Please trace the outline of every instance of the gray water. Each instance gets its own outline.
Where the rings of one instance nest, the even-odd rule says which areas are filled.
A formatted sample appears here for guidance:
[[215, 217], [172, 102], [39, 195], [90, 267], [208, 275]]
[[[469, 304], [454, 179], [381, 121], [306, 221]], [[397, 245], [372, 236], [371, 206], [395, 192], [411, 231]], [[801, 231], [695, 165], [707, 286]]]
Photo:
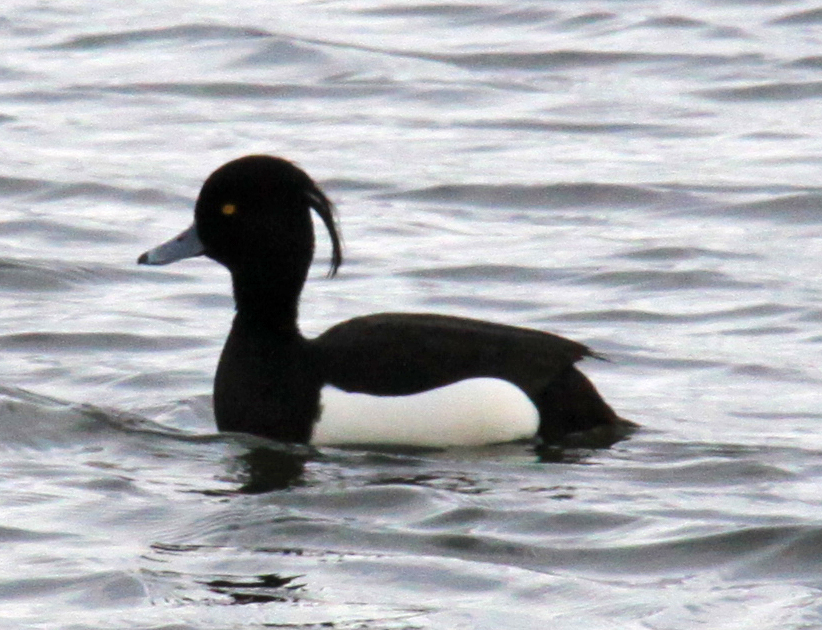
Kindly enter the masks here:
[[[345, 0], [322, 2], [116, 2], [11, 0], [0, 17], [0, 289], [0, 627], [46, 629], [411, 628], [815, 628], [822, 625], [822, 450], [820, 372], [822, 189], [822, 9], [813, 3], [788, 1], [424, 2]], [[259, 151], [294, 159], [322, 184], [339, 207], [348, 260], [337, 279], [325, 279], [329, 242], [322, 240], [301, 308], [301, 327], [310, 336], [345, 318], [382, 310], [437, 311], [550, 330], [589, 344], [612, 360], [582, 365], [612, 405], [643, 428], [609, 449], [569, 449], [541, 462], [526, 445], [420, 452], [322, 449], [314, 455], [245, 436], [216, 435], [210, 408], [211, 378], [233, 312], [227, 273], [209, 260], [193, 260], [160, 270], [136, 267], [136, 255], [188, 226], [199, 184], [226, 160]]]

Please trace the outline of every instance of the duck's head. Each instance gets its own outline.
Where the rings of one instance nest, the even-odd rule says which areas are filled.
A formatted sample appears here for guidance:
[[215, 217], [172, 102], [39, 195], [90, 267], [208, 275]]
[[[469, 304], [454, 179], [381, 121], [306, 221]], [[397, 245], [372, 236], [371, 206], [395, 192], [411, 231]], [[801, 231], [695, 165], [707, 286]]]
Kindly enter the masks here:
[[314, 235], [310, 213], [311, 207], [317, 212], [329, 232], [333, 249], [329, 275], [334, 275], [342, 261], [340, 238], [336, 228], [333, 205], [311, 178], [301, 169], [284, 159], [261, 155], [253, 155], [237, 159], [222, 166], [210, 175], [203, 185], [196, 203], [194, 224], [173, 239], [141, 255], [138, 264], [163, 265], [185, 258], [205, 255], [222, 264], [231, 272], [238, 301], [241, 293], [269, 290], [298, 294], [305, 280], [314, 252]]

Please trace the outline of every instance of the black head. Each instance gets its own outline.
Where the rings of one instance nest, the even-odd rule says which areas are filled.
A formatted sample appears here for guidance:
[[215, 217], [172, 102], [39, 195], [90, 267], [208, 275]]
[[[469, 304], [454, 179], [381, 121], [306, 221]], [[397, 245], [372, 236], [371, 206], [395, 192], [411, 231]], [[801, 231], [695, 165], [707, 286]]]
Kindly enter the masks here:
[[295, 165], [283, 159], [264, 155], [251, 155], [229, 162], [212, 173], [202, 186], [195, 208], [196, 229], [206, 255], [226, 266], [236, 278], [246, 275], [249, 280], [259, 274], [299, 279], [300, 287], [305, 279], [314, 252], [314, 234], [310, 214], [310, 207], [317, 212], [330, 234], [333, 250], [329, 275], [333, 276], [342, 262], [341, 245], [336, 225], [333, 205], [311, 178]]

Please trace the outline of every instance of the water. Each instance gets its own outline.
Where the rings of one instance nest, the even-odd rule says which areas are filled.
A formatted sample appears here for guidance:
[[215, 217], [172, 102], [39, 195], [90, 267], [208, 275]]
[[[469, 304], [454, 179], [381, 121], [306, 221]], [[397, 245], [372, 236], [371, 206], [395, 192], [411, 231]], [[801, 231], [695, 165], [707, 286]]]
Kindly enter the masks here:
[[[0, 218], [0, 541], [0, 626], [12, 628], [534, 628], [546, 625], [567, 628], [810, 628], [822, 625], [820, 485], [820, 245], [821, 11], [809, 2], [457, 2], [445, 4], [379, 1], [142, 3], [19, 1], [4, 4], [0, 42]], [[232, 315], [228, 278], [216, 264], [197, 259], [159, 270], [136, 267], [136, 255], [186, 227], [203, 177], [228, 159], [258, 151], [293, 158], [322, 183], [339, 207], [347, 259], [338, 279], [326, 280], [329, 244], [322, 240], [300, 314], [308, 335], [348, 317], [381, 310], [431, 310], [547, 329], [589, 344], [612, 359], [583, 365], [612, 406], [644, 428], [608, 450], [569, 449], [541, 463], [525, 445], [429, 452], [325, 449], [311, 454], [244, 436], [215, 435], [209, 400], [212, 375]]]

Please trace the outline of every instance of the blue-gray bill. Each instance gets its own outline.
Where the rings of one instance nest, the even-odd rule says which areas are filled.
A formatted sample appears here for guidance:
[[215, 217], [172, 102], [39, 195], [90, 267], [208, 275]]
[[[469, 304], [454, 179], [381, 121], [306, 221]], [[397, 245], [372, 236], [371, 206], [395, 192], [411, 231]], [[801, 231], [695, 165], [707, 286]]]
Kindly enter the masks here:
[[192, 225], [175, 237], [168, 241], [142, 254], [138, 259], [138, 264], [155, 265], [165, 265], [186, 258], [195, 257], [204, 254], [204, 247], [197, 233], [195, 225]]

